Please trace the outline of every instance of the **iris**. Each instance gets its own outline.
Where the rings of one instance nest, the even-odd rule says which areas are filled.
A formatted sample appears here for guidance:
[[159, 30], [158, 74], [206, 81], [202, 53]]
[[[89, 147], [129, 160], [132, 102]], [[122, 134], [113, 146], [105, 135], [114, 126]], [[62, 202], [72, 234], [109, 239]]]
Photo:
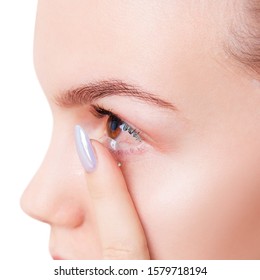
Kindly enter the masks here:
[[122, 130], [120, 126], [122, 125], [122, 121], [118, 118], [116, 116], [110, 115], [107, 122], [107, 132], [109, 137], [113, 139], [116, 139], [120, 134]]

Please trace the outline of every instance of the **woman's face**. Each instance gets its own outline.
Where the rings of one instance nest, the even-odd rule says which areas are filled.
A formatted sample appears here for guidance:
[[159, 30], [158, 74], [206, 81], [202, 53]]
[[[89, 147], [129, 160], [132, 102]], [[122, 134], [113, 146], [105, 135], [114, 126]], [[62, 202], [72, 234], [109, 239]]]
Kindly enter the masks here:
[[209, 4], [207, 0], [199, 5], [193, 1], [125, 1], [39, 0], [35, 37], [35, 66], [38, 77], [53, 113], [54, 123], [53, 134], [50, 146], [42, 165], [23, 195], [22, 206], [28, 214], [51, 225], [50, 248], [52, 256], [70, 259], [88, 259], [99, 258], [93, 211], [81, 164], [76, 153], [74, 141], [74, 126], [79, 123], [93, 139], [99, 139], [109, 133], [107, 126], [107, 117], [100, 118], [93, 114], [93, 105], [112, 112], [139, 132], [140, 140], [127, 132], [120, 132], [116, 140], [119, 144], [114, 156], [122, 165], [121, 169], [143, 226], [152, 259], [187, 259], [260, 258], [260, 93], [259, 84], [250, 77], [224, 53], [223, 42], [227, 40], [228, 18], [232, 16], [232, 11], [225, 7], [226, 0]]

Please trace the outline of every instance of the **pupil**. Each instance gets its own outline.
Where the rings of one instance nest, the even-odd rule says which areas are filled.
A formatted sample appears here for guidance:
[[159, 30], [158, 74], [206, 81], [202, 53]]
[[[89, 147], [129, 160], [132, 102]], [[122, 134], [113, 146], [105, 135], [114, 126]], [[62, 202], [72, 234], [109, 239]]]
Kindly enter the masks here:
[[115, 118], [111, 120], [111, 124], [110, 127], [111, 125], [111, 130], [114, 131], [120, 126], [119, 120]]
[[107, 132], [109, 137], [113, 139], [117, 138], [120, 134], [121, 133], [121, 129], [120, 127], [122, 123], [122, 121], [116, 117], [112, 116], [110, 116], [107, 123]]

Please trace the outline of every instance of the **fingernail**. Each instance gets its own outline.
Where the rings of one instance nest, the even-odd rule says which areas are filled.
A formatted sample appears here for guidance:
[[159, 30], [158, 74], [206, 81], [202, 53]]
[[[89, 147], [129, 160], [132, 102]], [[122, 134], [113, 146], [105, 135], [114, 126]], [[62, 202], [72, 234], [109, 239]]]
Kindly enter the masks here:
[[90, 173], [94, 171], [96, 167], [96, 160], [93, 148], [90, 140], [87, 134], [81, 126], [77, 125], [75, 127], [75, 139], [78, 155], [83, 166], [86, 171], [86, 172]]

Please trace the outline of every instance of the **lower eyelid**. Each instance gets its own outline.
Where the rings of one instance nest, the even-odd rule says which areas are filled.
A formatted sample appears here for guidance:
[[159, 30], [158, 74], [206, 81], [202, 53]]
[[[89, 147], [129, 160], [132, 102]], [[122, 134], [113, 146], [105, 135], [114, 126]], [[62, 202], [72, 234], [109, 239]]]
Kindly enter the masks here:
[[99, 142], [109, 149], [112, 154], [118, 159], [120, 160], [128, 158], [131, 156], [137, 156], [144, 153], [148, 150], [149, 150], [150, 145], [149, 145], [142, 141], [137, 146], [133, 147], [129, 147], [129, 144], [119, 143], [115, 140], [105, 135], [102, 138], [98, 139]]
[[125, 149], [121, 149], [119, 148], [115, 150], [114, 149], [110, 149], [111, 152], [116, 158], [117, 159], [122, 161], [131, 159], [131, 157], [135, 156], [139, 156], [143, 154], [148, 151], [150, 147], [147, 145], [143, 143], [138, 146], [139, 147]]

